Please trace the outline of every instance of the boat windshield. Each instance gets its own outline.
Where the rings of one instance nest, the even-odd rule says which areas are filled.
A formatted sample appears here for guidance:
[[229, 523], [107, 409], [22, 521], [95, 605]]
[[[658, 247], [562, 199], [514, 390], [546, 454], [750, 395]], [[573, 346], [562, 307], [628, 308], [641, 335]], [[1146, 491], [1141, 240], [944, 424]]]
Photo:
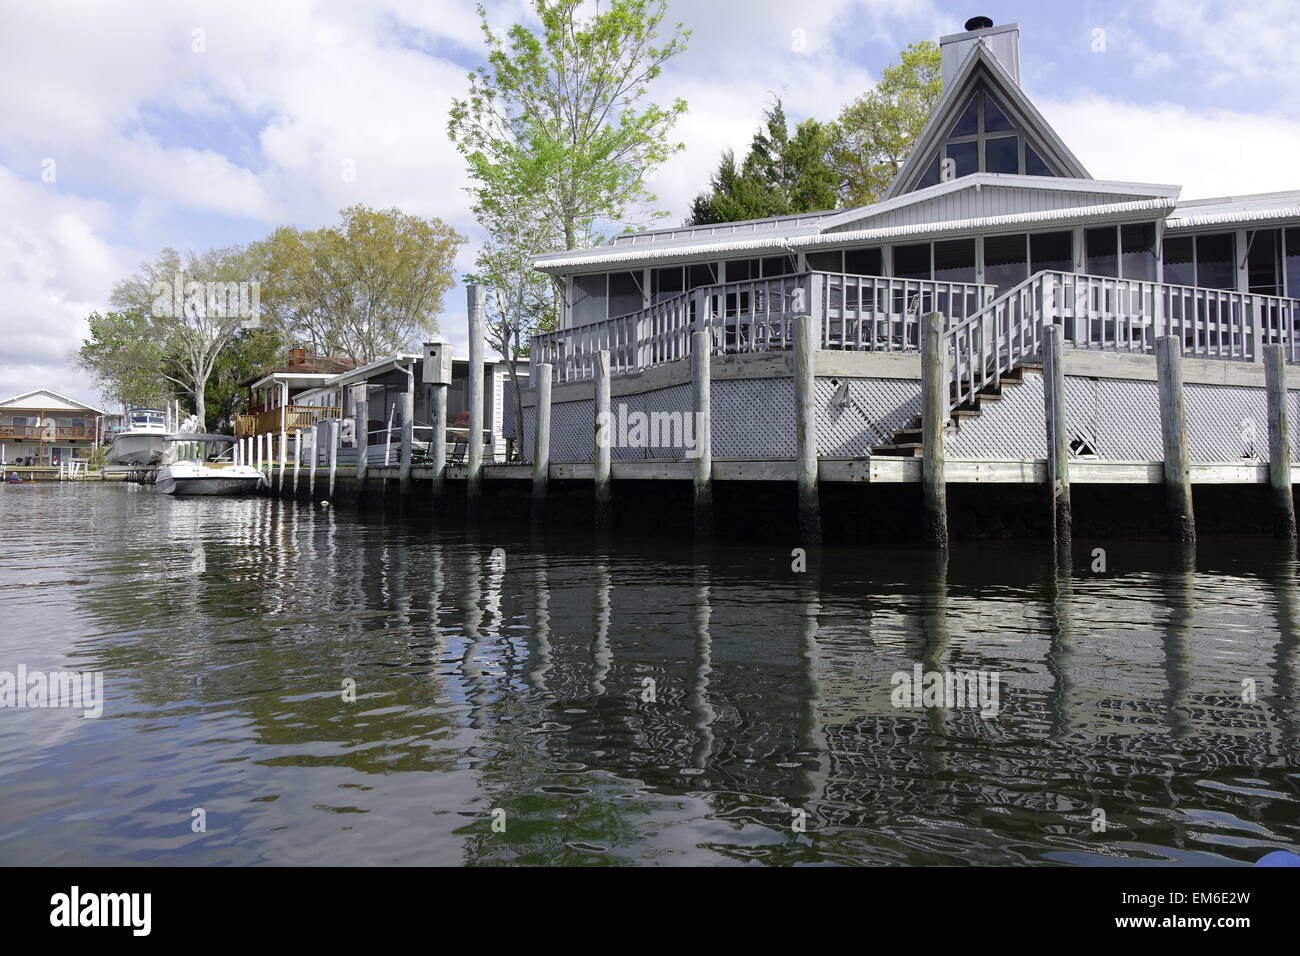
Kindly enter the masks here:
[[128, 419], [131, 428], [164, 428], [166, 423], [164, 415], [161, 411], [146, 409], [134, 409], [129, 412]]
[[168, 442], [164, 457], [164, 463], [171, 464], [182, 461], [193, 461], [212, 464], [233, 462], [233, 442], [229, 440], [213, 440], [195, 441], [176, 440]]

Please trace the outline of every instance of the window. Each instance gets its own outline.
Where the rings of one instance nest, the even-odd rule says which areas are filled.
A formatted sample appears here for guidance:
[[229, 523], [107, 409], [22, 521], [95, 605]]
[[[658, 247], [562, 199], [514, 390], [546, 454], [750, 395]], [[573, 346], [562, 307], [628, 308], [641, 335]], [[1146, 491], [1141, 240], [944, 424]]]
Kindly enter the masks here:
[[1232, 289], [1236, 287], [1236, 272], [1234, 258], [1234, 236], [1230, 233], [1196, 236], [1196, 265], [1197, 285], [1209, 288]]
[[1019, 173], [1020, 169], [1019, 156], [1019, 138], [1015, 136], [994, 138], [985, 140], [985, 165], [986, 171], [994, 173]]
[[637, 311], [644, 307], [644, 299], [641, 283], [641, 274], [636, 272], [610, 273], [609, 280], [609, 310], [608, 317], [613, 318]]
[[946, 175], [950, 178], [957, 178], [981, 171], [994, 173], [1048, 176], [1054, 175], [1040, 153], [1032, 147], [1004, 108], [983, 88], [973, 94], [946, 137], [923, 167], [914, 188], [918, 189], [937, 184]]
[[683, 283], [684, 271], [682, 266], [665, 267], [652, 270], [652, 302], [658, 302], [684, 291]]
[[1027, 241], [1026, 233], [1004, 236], [993, 236], [984, 238], [984, 283], [996, 286], [999, 294], [1028, 278]]
[[808, 253], [805, 258], [810, 270], [834, 273], [840, 273], [844, 271], [843, 253], [837, 250], [833, 251]]
[[1118, 277], [1118, 234], [1115, 226], [1085, 229], [1085, 241], [1086, 259], [1085, 272], [1091, 275], [1113, 277]]
[[1171, 284], [1195, 285], [1211, 288], [1236, 289], [1236, 265], [1234, 261], [1235, 241], [1232, 233], [1166, 238], [1163, 245], [1164, 261], [1164, 281]]
[[1286, 295], [1293, 298], [1300, 297], [1300, 229], [1294, 228], [1285, 230], [1285, 261]]
[[1248, 234], [1248, 251], [1247, 255], [1248, 287], [1250, 292], [1265, 295], [1281, 295], [1283, 276], [1281, 262], [1281, 234], [1279, 230], [1258, 230]]
[[1163, 257], [1164, 261], [1163, 278], [1166, 283], [1177, 285], [1196, 285], [1194, 238], [1189, 235], [1165, 239], [1163, 245]]
[[697, 263], [686, 266], [688, 283], [688, 288], [693, 289], [718, 283], [718, 267], [716, 263]]
[[979, 171], [978, 146], [978, 141], [952, 142], [947, 147], [947, 158], [952, 161], [951, 168], [953, 178], [959, 178]]
[[575, 276], [572, 281], [572, 325], [579, 326], [607, 319], [607, 282], [608, 278], [606, 274]]
[[1043, 271], [1074, 272], [1073, 232], [1067, 231], [1063, 232], [1030, 234], [1029, 238], [1030, 256], [1030, 273], [1035, 274]]
[[1047, 164], [1043, 161], [1033, 147], [1026, 143], [1025, 146], [1025, 172], [1027, 175], [1042, 176], [1049, 176], [1053, 175]]
[[934, 279], [942, 281], [965, 282], [974, 282], [976, 278], [975, 239], [957, 240], [935, 242], [933, 255], [934, 269]]
[[882, 249], [878, 248], [859, 248], [844, 250], [844, 272], [853, 275], [878, 276], [883, 275]]
[[894, 273], [896, 277], [914, 279], [931, 279], [931, 253], [930, 244], [925, 244], [894, 247]]
[[1155, 244], [1156, 228], [1154, 223], [1126, 224], [1120, 228], [1121, 240], [1121, 274], [1124, 278], [1155, 282], [1157, 273], [1157, 260]]
[[762, 277], [767, 278], [793, 274], [797, 271], [794, 258], [789, 256], [768, 257], [762, 260]]
[[759, 278], [761, 273], [760, 259], [739, 259], [737, 260], [728, 260], [725, 264], [725, 278], [727, 282], [741, 281]]

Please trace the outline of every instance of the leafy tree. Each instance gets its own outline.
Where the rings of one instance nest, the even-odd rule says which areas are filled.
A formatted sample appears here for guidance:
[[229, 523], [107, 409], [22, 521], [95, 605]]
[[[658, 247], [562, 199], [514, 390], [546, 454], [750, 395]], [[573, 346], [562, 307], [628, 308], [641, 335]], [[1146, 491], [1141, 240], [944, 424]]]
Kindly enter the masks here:
[[689, 33], [678, 24], [661, 44], [657, 42], [665, 10], [664, 0], [612, 0], [606, 10], [596, 6], [588, 19], [579, 16], [585, 0], [531, 0], [541, 31], [517, 23], [502, 37], [491, 31], [482, 4], [478, 9], [488, 50], [487, 65], [470, 74], [468, 98], [453, 100], [448, 127], [450, 137], [467, 159], [478, 206], [500, 216], [529, 194], [555, 231], [554, 246], [570, 250], [588, 242], [597, 220], [630, 223], [634, 209], [656, 202], [646, 183], [651, 172], [684, 145], [670, 141], [671, 130], [687, 105], [679, 98], [668, 108], [642, 101], [665, 63], [684, 49]]
[[342, 211], [342, 224], [308, 231], [283, 226], [256, 247], [267, 276], [262, 310], [275, 322], [285, 340], [307, 343], [319, 354], [343, 354], [359, 364], [411, 347], [437, 332], [437, 316], [442, 311], [443, 296], [454, 284], [454, 259], [465, 238], [438, 218], [424, 219], [395, 210], [377, 211], [358, 204]]
[[201, 425], [207, 424], [206, 387], [218, 359], [241, 329], [257, 322], [259, 286], [256, 257], [247, 249], [239, 246], [183, 256], [166, 248], [154, 262], [144, 263], [137, 274], [115, 286], [109, 298], [116, 311], [92, 318], [91, 336], [83, 345], [78, 358], [100, 381], [134, 389], [143, 388], [145, 382], [170, 383], [179, 393], [190, 398]]
[[243, 384], [265, 369], [274, 366], [285, 351], [284, 341], [275, 327], [268, 323], [256, 328], [241, 330], [219, 356], [206, 389], [208, 413], [221, 432], [233, 431], [234, 416], [244, 405], [248, 394]]
[[812, 119], [805, 120], [790, 133], [782, 102], [778, 99], [765, 113], [765, 123], [754, 135], [749, 152], [738, 167], [733, 151], [724, 152], [717, 171], [710, 179], [710, 190], [697, 196], [692, 205], [687, 225], [699, 225], [831, 209], [837, 205], [836, 175], [824, 160], [833, 134], [828, 126]]
[[127, 407], [160, 407], [176, 396], [177, 385], [158, 374], [157, 370], [167, 365], [160, 343], [152, 338], [148, 315], [139, 309], [90, 314], [88, 318], [89, 334], [74, 357], [75, 361], [92, 375], [102, 394], [112, 403]]
[[909, 45], [901, 54], [900, 62], [884, 70], [880, 81], [871, 91], [847, 104], [834, 125], [828, 160], [837, 175], [841, 202], [850, 208], [877, 202], [903, 164], [941, 95], [941, 58], [939, 46], [929, 40]]
[[551, 228], [544, 215], [528, 198], [520, 197], [516, 206], [505, 205], [504, 198], [486, 208], [476, 208], [480, 224], [488, 234], [480, 249], [473, 272], [465, 278], [467, 282], [480, 284], [491, 290], [484, 307], [489, 342], [506, 360], [514, 397], [515, 433], [523, 439], [522, 395], [516, 363], [529, 352], [530, 336], [556, 327], [558, 310], [551, 279], [531, 266], [531, 257], [549, 249]]

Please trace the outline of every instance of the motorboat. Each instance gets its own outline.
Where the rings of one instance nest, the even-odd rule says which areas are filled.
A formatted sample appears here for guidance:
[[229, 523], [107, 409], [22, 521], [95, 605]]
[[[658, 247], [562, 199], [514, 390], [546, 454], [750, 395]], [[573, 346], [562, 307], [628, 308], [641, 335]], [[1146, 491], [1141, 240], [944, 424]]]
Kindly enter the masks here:
[[135, 468], [151, 468], [161, 463], [164, 452], [165, 439], [169, 430], [167, 413], [160, 409], [146, 408], [130, 408], [124, 416], [124, 422], [113, 435], [111, 444], [105, 460], [107, 465]]
[[260, 472], [248, 465], [236, 464], [233, 457], [235, 440], [232, 436], [201, 433], [178, 433], [166, 435], [162, 462], [156, 473], [154, 483], [156, 490], [165, 495], [239, 495], [254, 492], [264, 480]]

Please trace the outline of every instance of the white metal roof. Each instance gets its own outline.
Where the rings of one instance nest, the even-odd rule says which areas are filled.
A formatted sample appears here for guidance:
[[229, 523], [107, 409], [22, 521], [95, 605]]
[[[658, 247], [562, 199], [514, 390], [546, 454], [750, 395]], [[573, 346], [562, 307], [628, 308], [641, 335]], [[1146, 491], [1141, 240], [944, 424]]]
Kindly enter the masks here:
[[1004, 215], [897, 226], [794, 235], [769, 235], [752, 239], [681, 244], [648, 249], [618, 250], [602, 247], [570, 254], [562, 258], [540, 258], [534, 264], [542, 271], [556, 273], [582, 267], [632, 262], [643, 262], [702, 255], [770, 251], [774, 253], [791, 252], [797, 249], [814, 250], [819, 247], [834, 248], [846, 243], [893, 238], [944, 234], [1025, 224], [1080, 221], [1099, 216], [1124, 215], [1167, 211], [1174, 207], [1176, 200], [1173, 196], [1158, 196], [1129, 201], [1041, 210]]
[[1168, 229], [1177, 229], [1216, 225], [1300, 218], [1300, 191], [1287, 191], [1248, 195], [1184, 201], [1179, 203], [1166, 223]]

